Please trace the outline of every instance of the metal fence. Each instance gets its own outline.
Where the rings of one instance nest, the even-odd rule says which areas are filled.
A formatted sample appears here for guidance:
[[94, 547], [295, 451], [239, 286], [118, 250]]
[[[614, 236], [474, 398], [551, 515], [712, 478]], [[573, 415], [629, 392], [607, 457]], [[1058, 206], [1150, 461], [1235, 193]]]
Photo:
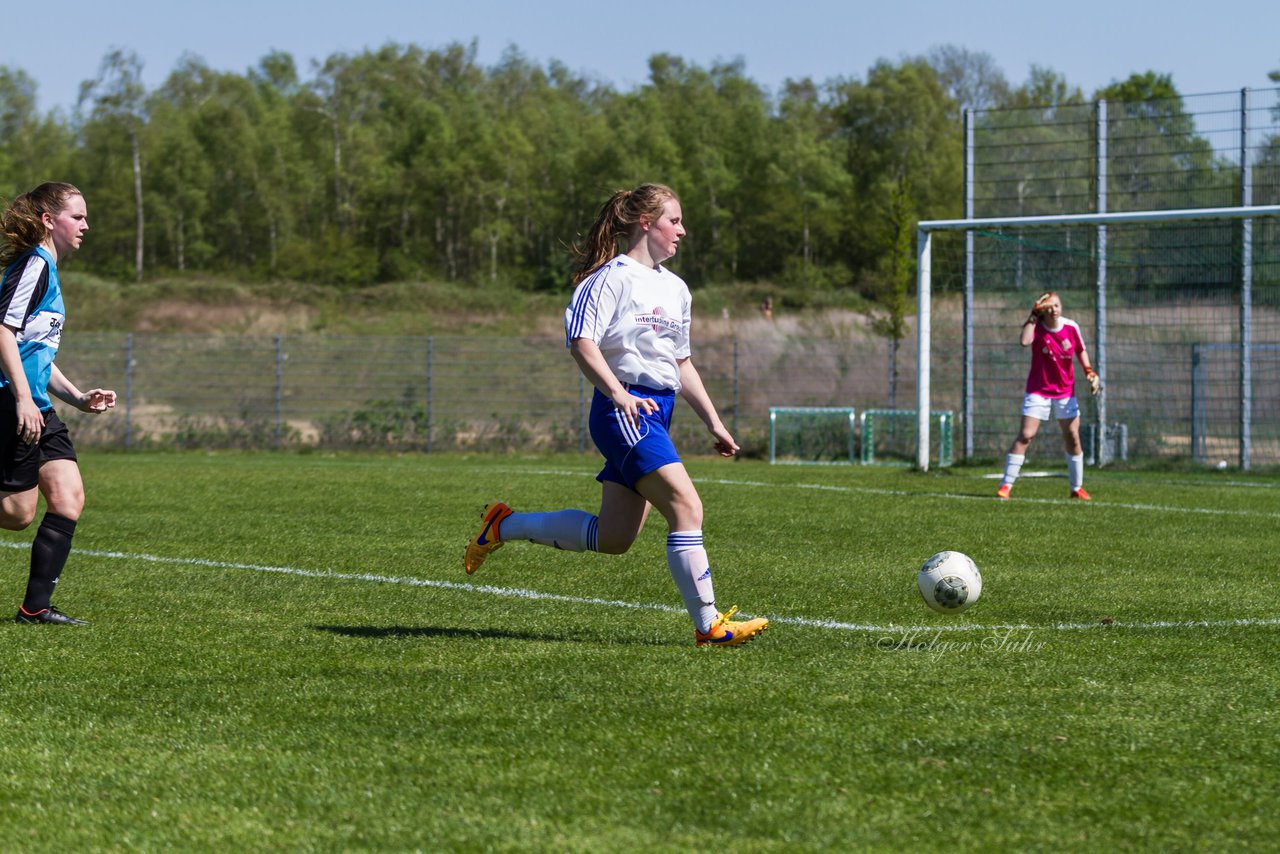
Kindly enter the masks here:
[[[966, 457], [999, 455], [1010, 442], [1009, 401], [1020, 398], [1028, 357], [1017, 345], [1017, 327], [1037, 294], [1053, 289], [1062, 295], [1066, 315], [1079, 322], [1108, 388], [1100, 400], [1083, 400], [1088, 455], [1098, 460], [1186, 458], [1204, 463], [1235, 462], [1244, 467], [1280, 464], [1280, 225], [1272, 218], [1107, 225], [1004, 226], [936, 234], [933, 273], [941, 311], [934, 311], [933, 405], [959, 407]], [[1280, 203], [1280, 88], [1134, 102], [1106, 102], [967, 112], [965, 123], [965, 219], [993, 221], [1017, 217], [1055, 218], [1173, 210], [1273, 206]], [[1033, 445], [1032, 454], [1060, 454], [1060, 443], [1048, 435]]]
[[[971, 111], [966, 114], [966, 218], [1067, 215], [1089, 212], [1163, 210], [1274, 204], [1280, 202], [1280, 88], [1206, 94], [1135, 102], [1107, 102]], [[1251, 200], [1245, 198], [1240, 173], [1249, 166]]]
[[[92, 417], [60, 405], [77, 444], [130, 449], [169, 448], [376, 448], [429, 452], [453, 450], [593, 450], [585, 425], [591, 391], [560, 338], [241, 336], [152, 333], [67, 333], [58, 357], [61, 370], [81, 387], [112, 387], [121, 395], [116, 412]], [[803, 321], [797, 318], [731, 324], [718, 319], [696, 343], [694, 360], [722, 417], [748, 453], [766, 455], [770, 405], [890, 406], [888, 341], [870, 332], [864, 319], [852, 315]], [[680, 446], [691, 454], [710, 447], [710, 436], [681, 401], [673, 428]], [[899, 347], [902, 400], [909, 400], [913, 363], [910, 352]]]
[[[305, 448], [451, 451], [593, 450], [585, 427], [591, 391], [559, 338], [236, 336], [123, 333], [67, 334], [59, 355], [61, 369], [83, 388], [103, 385], [121, 394], [116, 412], [93, 417], [59, 405], [78, 445], [129, 449]], [[1200, 295], [1179, 303], [1134, 295], [1127, 306], [1112, 304], [1108, 399], [1112, 422], [1128, 430], [1126, 456], [1132, 463], [1186, 457], [1212, 463], [1237, 459], [1239, 422], [1237, 306]], [[890, 396], [892, 364], [888, 344], [855, 315], [805, 320], [786, 318], [713, 330], [696, 342], [694, 360], [726, 424], [749, 455], [768, 457], [770, 406], [830, 406], [895, 409], [915, 403], [914, 348], [899, 347], [895, 397]], [[1013, 440], [1028, 356], [1015, 342], [1026, 293], [992, 292], [978, 295], [976, 458], [995, 458]], [[1257, 466], [1280, 466], [1280, 291], [1254, 310], [1253, 462]], [[959, 298], [945, 295], [935, 303], [934, 408], [959, 411], [962, 323]], [[682, 401], [673, 420], [677, 442], [685, 453], [710, 452], [710, 436]], [[1068, 290], [1063, 297], [1091, 342], [1094, 331], [1086, 298]], [[1033, 454], [1058, 455], [1061, 443], [1048, 432], [1033, 447]], [[1084, 395], [1086, 424], [1096, 402]]]
[[[974, 271], [966, 324], [962, 294], [944, 293], [935, 299], [931, 366], [933, 406], [965, 412], [964, 435], [967, 456], [987, 458], [1004, 453], [1016, 433], [1016, 407], [1022, 398], [1030, 354], [1018, 344], [1019, 328], [1039, 292], [1052, 289], [1060, 294], [1066, 316], [1076, 321], [1106, 385], [1103, 397], [1093, 399], [1078, 381], [1086, 454], [1090, 461], [1152, 462], [1185, 459], [1204, 464], [1256, 467], [1280, 466], [1280, 217], [1256, 218], [1249, 290], [1243, 291], [1239, 224], [1165, 223], [1108, 227], [1105, 300], [1099, 292], [1098, 230], [1091, 226], [973, 234], [969, 251], [962, 232], [935, 234], [933, 270], [937, 279], [963, 280], [966, 261]], [[1059, 458], [1063, 449], [1056, 430], [1047, 425], [1028, 453], [1033, 457]], [[966, 373], [972, 378], [966, 395]]]

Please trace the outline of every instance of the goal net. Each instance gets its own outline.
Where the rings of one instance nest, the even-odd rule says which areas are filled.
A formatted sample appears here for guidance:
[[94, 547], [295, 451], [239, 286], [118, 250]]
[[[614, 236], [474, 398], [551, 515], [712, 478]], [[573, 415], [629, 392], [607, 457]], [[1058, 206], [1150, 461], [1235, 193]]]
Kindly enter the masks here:
[[851, 464], [855, 462], [855, 410], [851, 407], [769, 407], [769, 463], [810, 464]]
[[[867, 409], [859, 416], [861, 447], [860, 459], [863, 464], [909, 464], [914, 461], [918, 442], [918, 418], [915, 410], [899, 409]], [[951, 411], [936, 411], [931, 414], [929, 438], [930, 448], [929, 459], [940, 467], [950, 466], [953, 462], [952, 427], [954, 417]]]

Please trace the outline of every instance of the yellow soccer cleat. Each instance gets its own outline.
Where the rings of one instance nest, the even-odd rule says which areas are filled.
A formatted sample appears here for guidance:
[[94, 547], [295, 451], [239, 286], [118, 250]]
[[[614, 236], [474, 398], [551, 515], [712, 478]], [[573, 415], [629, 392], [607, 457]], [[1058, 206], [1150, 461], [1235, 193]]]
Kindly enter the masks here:
[[469, 575], [475, 572], [485, 560], [490, 553], [503, 545], [500, 535], [500, 522], [514, 512], [503, 502], [495, 502], [486, 506], [483, 514], [481, 529], [466, 547], [464, 558], [464, 568]]
[[726, 613], [720, 613], [713, 622], [709, 631], [705, 634], [695, 629], [695, 641], [697, 646], [735, 646], [748, 643], [768, 628], [768, 621], [765, 617], [732, 622], [731, 618], [738, 610], [736, 605]]

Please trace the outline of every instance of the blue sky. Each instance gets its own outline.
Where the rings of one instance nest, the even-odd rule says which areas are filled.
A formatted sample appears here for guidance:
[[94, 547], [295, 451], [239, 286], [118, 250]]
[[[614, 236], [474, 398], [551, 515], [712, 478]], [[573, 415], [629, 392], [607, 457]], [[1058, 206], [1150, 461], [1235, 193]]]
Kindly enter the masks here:
[[184, 52], [194, 53], [215, 69], [243, 73], [273, 48], [292, 54], [306, 77], [310, 61], [394, 42], [431, 48], [477, 40], [479, 61], [488, 66], [511, 44], [536, 64], [558, 60], [573, 70], [627, 90], [646, 80], [648, 56], [665, 51], [705, 67], [718, 60], [744, 59], [747, 76], [774, 91], [786, 78], [861, 77], [879, 59], [899, 60], [947, 43], [989, 54], [1013, 85], [1026, 81], [1034, 63], [1057, 71], [1088, 94], [1137, 70], [1170, 73], [1183, 95], [1273, 87], [1267, 72], [1280, 68], [1280, 2], [1276, 0], [1166, 0], [1162, 3], [1092, 0], [997, 2], [993, 0], [735, 0], [691, 0], [626, 4], [559, 0], [440, 2], [436, 0], [229, 0], [192, 4], [155, 0], [64, 0], [28, 8], [24, 32], [9, 15], [0, 44], [0, 64], [25, 71], [37, 81], [40, 111], [74, 105], [80, 81], [94, 77], [104, 53], [117, 47], [134, 50], [144, 62], [144, 81], [150, 88], [160, 84]]

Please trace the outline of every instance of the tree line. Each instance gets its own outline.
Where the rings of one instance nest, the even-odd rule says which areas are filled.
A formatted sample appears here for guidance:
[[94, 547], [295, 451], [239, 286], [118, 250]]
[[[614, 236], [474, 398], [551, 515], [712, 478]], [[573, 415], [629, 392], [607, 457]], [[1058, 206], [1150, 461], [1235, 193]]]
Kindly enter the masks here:
[[[356, 287], [386, 281], [438, 279], [532, 289], [564, 289], [568, 278], [569, 248], [612, 190], [650, 180], [671, 185], [681, 198], [690, 233], [682, 244], [679, 270], [692, 284], [767, 279], [796, 302], [820, 290], [851, 288], [885, 303], [902, 298], [913, 271], [914, 222], [962, 215], [962, 109], [1088, 103], [1083, 93], [1051, 70], [1035, 68], [1027, 82], [1013, 87], [988, 56], [948, 45], [921, 57], [877, 61], [861, 79], [789, 80], [773, 94], [747, 76], [741, 61], [702, 67], [664, 53], [650, 58], [648, 81], [628, 91], [575, 74], [561, 64], [534, 65], [513, 47], [489, 68], [477, 63], [475, 43], [428, 50], [408, 44], [328, 57], [303, 76], [291, 55], [273, 51], [243, 74], [214, 70], [196, 56], [185, 56], [157, 89], [146, 90], [138, 57], [125, 49], [108, 52], [71, 115], [36, 110], [36, 82], [21, 70], [0, 66], [0, 189], [8, 196], [48, 179], [69, 180], [87, 192], [93, 233], [77, 264], [121, 281], [197, 271], [256, 280], [291, 279]], [[1169, 77], [1147, 73], [1110, 87], [1123, 97], [1178, 97]]]

